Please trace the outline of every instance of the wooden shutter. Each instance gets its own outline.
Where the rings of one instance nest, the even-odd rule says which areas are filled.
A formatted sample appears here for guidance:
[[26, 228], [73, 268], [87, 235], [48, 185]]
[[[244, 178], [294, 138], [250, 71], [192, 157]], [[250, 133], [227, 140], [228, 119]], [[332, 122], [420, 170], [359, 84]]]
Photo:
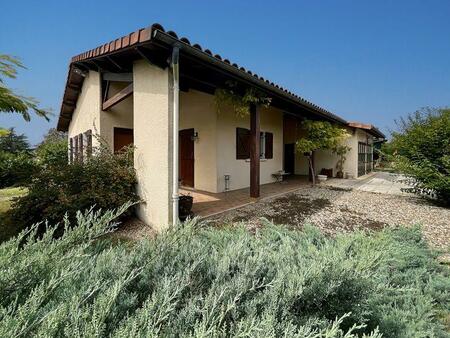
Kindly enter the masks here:
[[272, 159], [273, 157], [273, 133], [270, 133], [266, 132], [265, 135], [265, 158], [268, 159]]
[[83, 138], [83, 134], [79, 134], [78, 136], [79, 144], [79, 150], [78, 148], [79, 154], [79, 161], [82, 162], [83, 162], [84, 149]]
[[73, 139], [74, 147], [74, 162], [78, 162], [79, 158], [79, 149], [78, 134], [76, 137], [75, 135]]
[[250, 147], [249, 149], [250, 141], [250, 130], [243, 128], [236, 128], [236, 159], [246, 159], [250, 158]]
[[90, 158], [92, 155], [92, 130], [89, 130], [85, 132], [86, 140], [86, 158]]
[[69, 141], [69, 162], [70, 164], [73, 163], [73, 157], [74, 153], [73, 144], [73, 138], [70, 138]]

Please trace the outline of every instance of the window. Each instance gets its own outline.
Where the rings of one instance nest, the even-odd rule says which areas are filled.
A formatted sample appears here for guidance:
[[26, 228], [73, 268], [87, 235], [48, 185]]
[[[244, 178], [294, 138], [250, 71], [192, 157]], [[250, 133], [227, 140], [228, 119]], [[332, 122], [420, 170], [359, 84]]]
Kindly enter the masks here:
[[[250, 130], [243, 128], [236, 128], [236, 159], [250, 159]], [[260, 159], [273, 159], [273, 133], [267, 132], [260, 132]]]
[[236, 159], [248, 159], [250, 156], [250, 132], [248, 129], [242, 128], [236, 128]]
[[266, 159], [273, 159], [273, 133], [267, 132], [265, 132], [265, 138], [264, 136], [265, 142], [265, 152], [264, 154]]
[[84, 159], [92, 156], [92, 132], [93, 131], [89, 130], [84, 133], [75, 136], [69, 139], [69, 163], [79, 162], [77, 161], [83, 162]]

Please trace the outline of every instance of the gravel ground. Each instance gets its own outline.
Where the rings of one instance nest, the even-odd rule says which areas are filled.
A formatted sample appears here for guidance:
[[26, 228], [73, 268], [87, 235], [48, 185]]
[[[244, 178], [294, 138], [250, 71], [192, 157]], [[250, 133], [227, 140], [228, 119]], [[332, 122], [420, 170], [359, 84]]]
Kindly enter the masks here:
[[358, 229], [366, 229], [377, 230], [389, 225], [410, 225], [421, 224], [425, 238], [435, 247], [447, 251], [450, 247], [450, 209], [439, 207], [416, 197], [381, 194], [354, 190], [347, 190], [329, 187], [310, 187], [280, 197], [272, 198], [215, 216], [208, 219], [213, 225], [220, 225], [226, 223], [245, 222], [250, 228], [260, 226], [262, 216], [278, 224], [283, 224], [300, 229], [305, 224], [311, 224], [316, 226], [326, 233], [332, 235], [338, 232], [346, 232]]
[[112, 233], [111, 236], [113, 239], [126, 240], [138, 240], [147, 238], [148, 239], [154, 238], [156, 235], [156, 231], [150, 226], [145, 224], [145, 223], [134, 217], [124, 221], [115, 232]]

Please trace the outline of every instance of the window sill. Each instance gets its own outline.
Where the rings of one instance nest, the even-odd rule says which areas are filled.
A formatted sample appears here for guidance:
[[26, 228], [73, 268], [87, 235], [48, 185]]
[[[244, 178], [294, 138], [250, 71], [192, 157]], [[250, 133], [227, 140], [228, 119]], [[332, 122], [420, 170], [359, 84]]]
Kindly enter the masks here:
[[[262, 158], [261, 157], [260, 162], [265, 162], [271, 159]], [[245, 162], [250, 163], [250, 159], [245, 159]]]

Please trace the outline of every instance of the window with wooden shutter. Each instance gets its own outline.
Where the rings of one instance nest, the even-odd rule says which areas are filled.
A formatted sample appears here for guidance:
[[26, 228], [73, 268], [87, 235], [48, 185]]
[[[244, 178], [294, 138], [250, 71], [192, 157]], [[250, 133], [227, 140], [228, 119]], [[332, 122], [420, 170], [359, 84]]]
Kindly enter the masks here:
[[69, 141], [69, 162], [70, 164], [73, 163], [74, 157], [73, 159], [74, 153], [73, 138], [70, 138]]
[[266, 159], [272, 159], [273, 157], [273, 133], [265, 132], [265, 149], [264, 154]]
[[74, 162], [78, 162], [79, 158], [79, 147], [78, 136], [74, 136], [73, 138], [74, 148]]
[[78, 136], [79, 146], [79, 150], [78, 148], [79, 154], [79, 161], [82, 162], [83, 162], [84, 156], [84, 147], [83, 138], [83, 134], [79, 134]]
[[89, 130], [85, 132], [86, 144], [86, 158], [90, 158], [92, 155], [92, 130]]
[[243, 128], [236, 128], [236, 159], [249, 159], [250, 157], [250, 130]]

